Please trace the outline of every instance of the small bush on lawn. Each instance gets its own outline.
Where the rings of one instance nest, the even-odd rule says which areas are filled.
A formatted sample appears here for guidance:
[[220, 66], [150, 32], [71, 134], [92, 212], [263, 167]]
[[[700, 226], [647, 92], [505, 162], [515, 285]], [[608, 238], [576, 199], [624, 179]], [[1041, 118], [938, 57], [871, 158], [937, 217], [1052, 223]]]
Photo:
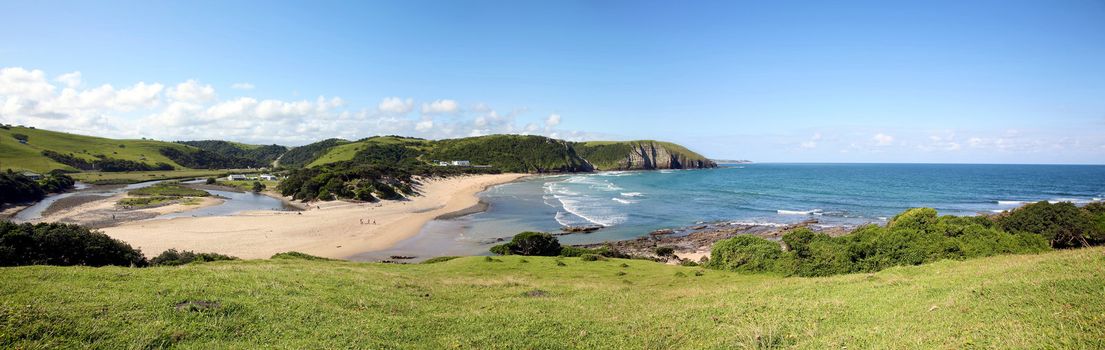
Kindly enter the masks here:
[[606, 260], [606, 258], [600, 255], [594, 254], [585, 254], [580, 256], [581, 261], [593, 261]]
[[292, 251], [290, 252], [278, 253], [272, 256], [270, 259], [288, 259], [311, 260], [334, 260], [332, 259], [315, 256], [299, 252]]
[[491, 248], [491, 252], [501, 255], [549, 256], [555, 256], [561, 253], [562, 248], [557, 239], [553, 236], [547, 233], [533, 232], [523, 232], [514, 236], [511, 242], [495, 246]]
[[175, 249], [169, 249], [150, 260], [150, 264], [154, 266], [178, 266], [196, 262], [205, 262], [227, 260], [236, 260], [238, 258], [215, 253], [195, 253], [191, 251], [178, 251]]
[[69, 266], [74, 265], [99, 266], [111, 265], [122, 266], [146, 266], [147, 261], [140, 251], [121, 241], [112, 238], [98, 231], [72, 224], [55, 223], [17, 224], [7, 221], [0, 221], [0, 266], [43, 265]]

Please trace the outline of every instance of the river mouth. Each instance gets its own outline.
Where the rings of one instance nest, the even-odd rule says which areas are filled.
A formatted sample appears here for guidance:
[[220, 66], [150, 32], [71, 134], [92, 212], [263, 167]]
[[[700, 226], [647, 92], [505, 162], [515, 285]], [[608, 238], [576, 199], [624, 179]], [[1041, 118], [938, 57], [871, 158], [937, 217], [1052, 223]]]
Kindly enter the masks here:
[[[295, 211], [299, 209], [280, 199], [252, 192], [236, 191], [230, 188], [216, 189], [206, 185], [203, 190], [222, 200], [219, 204], [171, 213], [161, 214], [154, 214], [137, 210], [128, 210], [115, 208], [94, 210], [88, 213], [92, 218], [73, 219], [63, 218], [57, 221], [84, 224], [93, 227], [104, 227], [117, 225], [128, 221], [169, 219], [183, 217], [227, 216], [249, 211], [261, 210], [276, 211]], [[11, 219], [15, 222], [39, 222], [55, 213], [111, 198], [132, 190], [151, 186], [164, 181], [158, 180], [131, 184], [123, 186], [113, 185], [100, 186], [78, 183], [72, 191], [58, 194], [53, 194], [13, 215]], [[183, 183], [191, 185], [199, 184], [204, 180], [192, 180]]]

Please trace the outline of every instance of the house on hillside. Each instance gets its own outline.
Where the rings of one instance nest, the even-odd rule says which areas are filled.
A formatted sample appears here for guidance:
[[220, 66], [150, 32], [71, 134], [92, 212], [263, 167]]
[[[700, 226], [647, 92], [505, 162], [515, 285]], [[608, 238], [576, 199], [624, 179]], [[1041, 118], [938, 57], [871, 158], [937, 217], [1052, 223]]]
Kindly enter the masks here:
[[451, 162], [452, 167], [453, 166], [461, 166], [466, 167], [471, 165], [469, 161], [465, 160], [455, 160]]
[[273, 175], [269, 174], [261, 174], [259, 177], [260, 180], [269, 181], [273, 181], [277, 180], [277, 177]]
[[42, 179], [43, 177], [42, 175], [34, 172], [26, 171], [28, 172], [22, 172], [21, 175], [22, 175], [36, 181]]
[[228, 176], [228, 180], [233, 181], [243, 181], [248, 180], [248, 177], [244, 175], [240, 174], [234, 174]]

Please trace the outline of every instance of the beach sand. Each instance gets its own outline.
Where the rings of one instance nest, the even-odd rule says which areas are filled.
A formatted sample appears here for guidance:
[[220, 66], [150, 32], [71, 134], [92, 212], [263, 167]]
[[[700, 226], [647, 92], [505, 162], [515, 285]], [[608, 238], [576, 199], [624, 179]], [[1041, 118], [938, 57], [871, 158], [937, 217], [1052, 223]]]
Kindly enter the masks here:
[[421, 195], [400, 201], [382, 201], [378, 203], [359, 203], [340, 201], [311, 203], [307, 210], [299, 212], [269, 211], [253, 211], [231, 216], [184, 218], [133, 222], [101, 230], [105, 233], [140, 249], [148, 256], [155, 256], [170, 248], [200, 252], [213, 252], [247, 259], [268, 258], [276, 253], [294, 251], [325, 257], [342, 259], [364, 252], [386, 249], [403, 240], [418, 234], [424, 224], [439, 216], [465, 210], [479, 204], [476, 194], [493, 185], [510, 182], [522, 178], [525, 174], [500, 174], [496, 175], [478, 175], [427, 180], [418, 188]]

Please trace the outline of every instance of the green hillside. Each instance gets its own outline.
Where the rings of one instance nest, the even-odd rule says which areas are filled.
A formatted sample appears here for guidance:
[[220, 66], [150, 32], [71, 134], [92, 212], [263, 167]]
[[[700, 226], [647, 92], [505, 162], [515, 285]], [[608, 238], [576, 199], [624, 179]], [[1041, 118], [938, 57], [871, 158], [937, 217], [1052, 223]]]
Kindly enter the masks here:
[[681, 162], [703, 162], [709, 164], [713, 163], [709, 159], [680, 145], [668, 142], [649, 140], [635, 140], [633, 141], [597, 141], [581, 142], [574, 145], [579, 155], [591, 162], [599, 170], [620, 170], [626, 167], [627, 156], [639, 149], [662, 149], [673, 156]]
[[289, 148], [278, 145], [251, 145], [234, 142], [215, 140], [203, 140], [201, 141], [177, 141], [179, 143], [194, 147], [204, 151], [212, 152], [220, 157], [229, 158], [235, 158], [248, 160], [249, 165], [255, 167], [266, 167], [271, 166], [272, 162], [286, 152]]
[[[684, 168], [710, 167], [714, 164], [706, 158], [679, 145], [667, 142], [646, 140], [636, 141], [602, 141], [575, 143], [540, 136], [522, 135], [490, 135], [457, 139], [429, 140], [391, 136], [369, 138], [354, 142], [342, 142], [320, 143], [304, 146], [318, 156], [305, 164], [310, 167], [357, 159], [359, 154], [365, 159], [365, 153], [378, 151], [380, 145], [401, 145], [416, 153], [422, 162], [464, 160], [480, 165], [489, 165], [507, 172], [556, 172], [664, 168], [676, 166]], [[650, 150], [644, 154], [649, 159], [633, 164], [626, 164], [628, 159], [642, 150]], [[670, 158], [657, 159], [664, 154], [671, 154]], [[283, 161], [290, 156], [286, 155], [281, 164], [288, 165], [293, 164]], [[661, 163], [659, 167], [650, 166]]]
[[434, 142], [423, 139], [397, 136], [375, 136], [353, 142], [337, 145], [329, 149], [326, 153], [310, 162], [306, 167], [311, 167], [343, 161], [348, 161], [354, 159], [357, 154], [369, 148], [374, 145], [400, 145], [412, 148], [416, 150], [420, 153], [424, 153], [432, 147]]
[[[110, 158], [138, 162], [152, 166], [158, 163], [165, 163], [178, 168], [183, 167], [160, 153], [161, 148], [171, 148], [186, 152], [193, 152], [193, 148], [184, 145], [168, 142], [149, 140], [120, 140], [13, 126], [9, 128], [0, 128], [0, 169], [28, 170], [38, 172], [45, 172], [54, 169], [77, 170], [71, 166], [59, 163], [43, 155], [45, 149], [89, 161], [97, 160], [96, 154]], [[12, 136], [16, 134], [27, 135], [27, 144], [21, 144]]]
[[790, 348], [813, 349], [1104, 348], [1105, 300], [1105, 250], [1101, 247], [891, 268], [880, 272], [817, 278], [780, 277], [763, 274], [745, 274], [668, 265], [639, 260], [582, 261], [578, 258], [524, 257], [467, 257], [434, 264], [404, 265], [334, 261], [282, 260], [231, 261], [153, 268], [31, 266], [0, 269], [0, 348], [159, 348], [204, 349], [304, 348], [547, 349], [553, 348], [670, 349]]

